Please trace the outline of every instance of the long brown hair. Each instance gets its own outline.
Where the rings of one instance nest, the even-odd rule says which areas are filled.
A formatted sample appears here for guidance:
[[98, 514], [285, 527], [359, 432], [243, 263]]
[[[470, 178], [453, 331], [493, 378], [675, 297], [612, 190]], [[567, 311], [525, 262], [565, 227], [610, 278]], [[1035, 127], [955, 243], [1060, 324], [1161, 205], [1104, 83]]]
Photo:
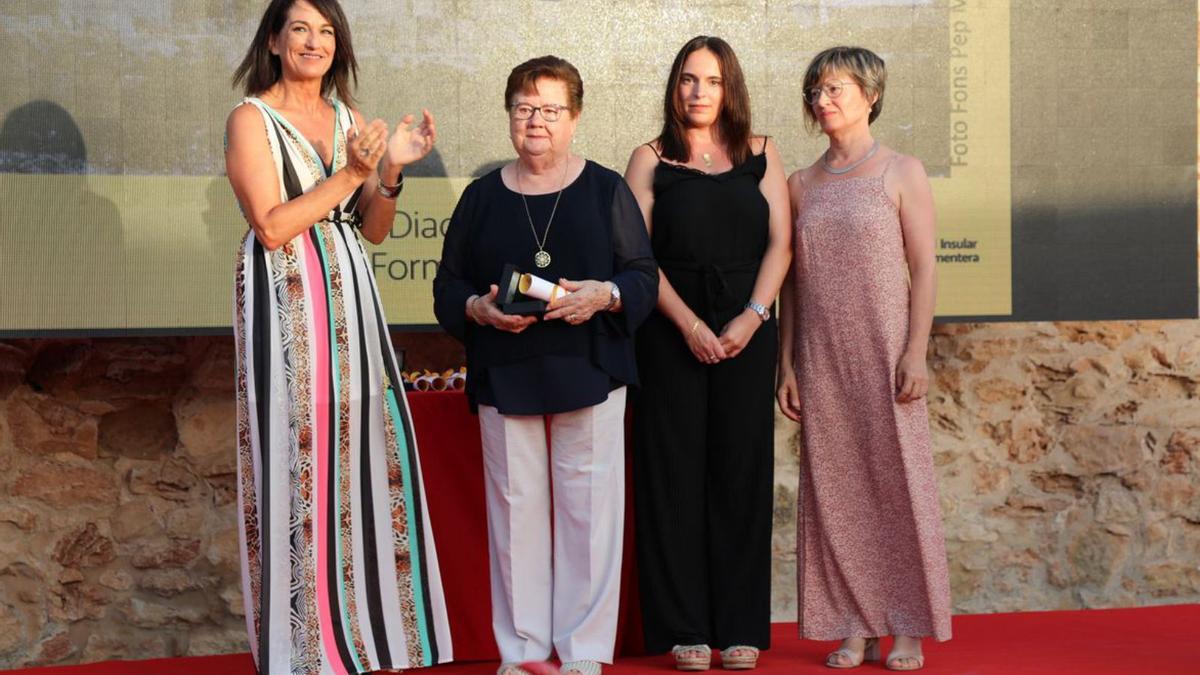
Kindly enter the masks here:
[[663, 125], [659, 138], [662, 156], [673, 161], [688, 162], [692, 156], [686, 133], [687, 124], [678, 93], [679, 82], [685, 62], [690, 54], [701, 49], [707, 49], [716, 57], [721, 71], [723, 94], [721, 107], [716, 123], [719, 140], [723, 143], [733, 165], [739, 165], [750, 157], [751, 117], [750, 98], [741, 67], [731, 46], [720, 37], [698, 36], [688, 41], [679, 51], [672, 65], [664, 96]]
[[[255, 35], [245, 56], [232, 77], [232, 86], [244, 85], [244, 91], [247, 96], [259, 95], [275, 84], [283, 76], [280, 57], [270, 52], [270, 39], [281, 32], [290, 9], [297, 0], [272, 0], [263, 15]], [[321, 95], [327, 97], [336, 90], [336, 97], [348, 105], [354, 105], [353, 89], [357, 87], [357, 63], [353, 50], [349, 26], [338, 0], [306, 0], [334, 27], [335, 50], [331, 67], [322, 79]]]

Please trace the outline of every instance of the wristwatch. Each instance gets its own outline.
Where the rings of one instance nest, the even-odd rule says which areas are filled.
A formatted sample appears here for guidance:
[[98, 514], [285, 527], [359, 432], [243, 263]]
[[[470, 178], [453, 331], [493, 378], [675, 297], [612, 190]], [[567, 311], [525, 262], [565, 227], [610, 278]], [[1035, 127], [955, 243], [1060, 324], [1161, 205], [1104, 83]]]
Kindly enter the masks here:
[[618, 285], [610, 281], [611, 286], [610, 295], [610, 300], [608, 304], [605, 308], [605, 312], [611, 310], [621, 299], [621, 294]]
[[767, 307], [762, 304], [751, 301], [751, 302], [746, 303], [745, 308], [751, 310], [757, 314], [760, 319], [764, 323], [769, 320], [771, 316], [770, 311]]

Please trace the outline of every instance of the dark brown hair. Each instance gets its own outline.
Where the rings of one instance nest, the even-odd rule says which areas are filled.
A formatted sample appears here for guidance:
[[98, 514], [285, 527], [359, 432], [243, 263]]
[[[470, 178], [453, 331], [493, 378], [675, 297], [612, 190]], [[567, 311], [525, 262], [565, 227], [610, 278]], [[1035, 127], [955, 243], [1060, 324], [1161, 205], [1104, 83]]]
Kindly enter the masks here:
[[536, 81], [543, 78], [561, 81], [565, 84], [568, 96], [568, 106], [573, 116], [577, 116], [582, 109], [583, 101], [583, 85], [581, 77], [576, 67], [564, 59], [550, 54], [526, 61], [513, 68], [508, 77], [504, 94], [504, 104], [506, 111], [511, 107], [513, 98], [517, 93], [528, 93], [536, 91]]
[[[278, 82], [282, 75], [280, 57], [270, 52], [270, 39], [282, 32], [289, 10], [297, 0], [272, 0], [264, 13], [252, 42], [244, 58], [235, 71], [232, 80], [233, 87], [244, 84], [244, 91], [247, 96], [259, 95]], [[349, 105], [354, 105], [353, 88], [357, 86], [357, 62], [353, 51], [351, 36], [347, 20], [337, 0], [306, 0], [333, 26], [336, 46], [331, 67], [322, 79], [322, 96], [329, 97], [334, 90], [338, 99]]]
[[659, 138], [662, 156], [669, 160], [687, 163], [690, 159], [690, 147], [686, 134], [687, 122], [679, 98], [678, 89], [683, 67], [689, 55], [701, 49], [707, 49], [716, 57], [721, 71], [723, 94], [721, 107], [716, 123], [719, 138], [734, 165], [739, 165], [750, 157], [751, 117], [750, 98], [741, 67], [731, 46], [721, 38], [709, 36], [697, 36], [688, 41], [679, 51], [672, 65], [664, 96], [663, 125]]
[[[825, 50], [816, 55], [807, 68], [803, 82], [802, 96], [807, 96], [807, 92], [817, 86], [826, 75], [836, 72], [843, 72], [852, 78], [862, 89], [868, 102], [872, 96], [877, 96], [868, 117], [868, 124], [873, 123], [882, 111], [887, 74], [884, 60], [869, 49], [850, 46], [837, 46]], [[812, 106], [805, 100], [806, 125], [811, 129], [816, 129], [818, 122]]]

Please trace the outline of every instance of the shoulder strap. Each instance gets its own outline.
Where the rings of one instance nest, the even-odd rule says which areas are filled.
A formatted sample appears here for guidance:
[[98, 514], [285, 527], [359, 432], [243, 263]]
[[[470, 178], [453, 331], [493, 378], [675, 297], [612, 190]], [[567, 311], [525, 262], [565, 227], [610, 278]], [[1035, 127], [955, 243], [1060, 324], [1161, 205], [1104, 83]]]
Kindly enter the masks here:
[[771, 136], [765, 135], [762, 138], [762, 146], [760, 150], [759, 154], [764, 154], [770, 137]]
[[650, 148], [656, 155], [661, 162], [662, 156], [659, 150], [655, 146], [653, 141], [643, 144]]
[[351, 129], [357, 131], [357, 127], [355, 119], [349, 106], [334, 98], [332, 102], [335, 108], [336, 114], [339, 119], [339, 124], [342, 130], [343, 136], [348, 140], [348, 134]]
[[880, 175], [880, 179], [885, 178], [898, 157], [900, 157], [900, 153], [894, 153], [887, 161], [881, 174]]

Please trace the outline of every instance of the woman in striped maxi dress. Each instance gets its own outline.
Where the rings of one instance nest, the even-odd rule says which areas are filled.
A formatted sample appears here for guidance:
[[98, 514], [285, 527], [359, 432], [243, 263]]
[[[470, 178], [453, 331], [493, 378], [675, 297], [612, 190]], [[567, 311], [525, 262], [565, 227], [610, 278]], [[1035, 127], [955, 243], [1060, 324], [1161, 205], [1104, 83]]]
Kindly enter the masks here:
[[239, 504], [244, 597], [251, 650], [260, 672], [335, 675], [432, 665], [451, 659], [450, 636], [413, 430], [374, 279], [360, 237], [379, 244], [390, 230], [404, 165], [422, 158], [434, 144], [434, 125], [428, 111], [416, 129], [406, 117], [389, 140], [387, 125], [377, 119], [368, 125], [349, 105], [356, 66], [345, 18], [336, 0], [273, 0], [233, 81], [244, 84], [247, 98], [229, 115], [226, 162], [229, 179], [250, 226], [237, 257], [234, 316], [237, 353]]

